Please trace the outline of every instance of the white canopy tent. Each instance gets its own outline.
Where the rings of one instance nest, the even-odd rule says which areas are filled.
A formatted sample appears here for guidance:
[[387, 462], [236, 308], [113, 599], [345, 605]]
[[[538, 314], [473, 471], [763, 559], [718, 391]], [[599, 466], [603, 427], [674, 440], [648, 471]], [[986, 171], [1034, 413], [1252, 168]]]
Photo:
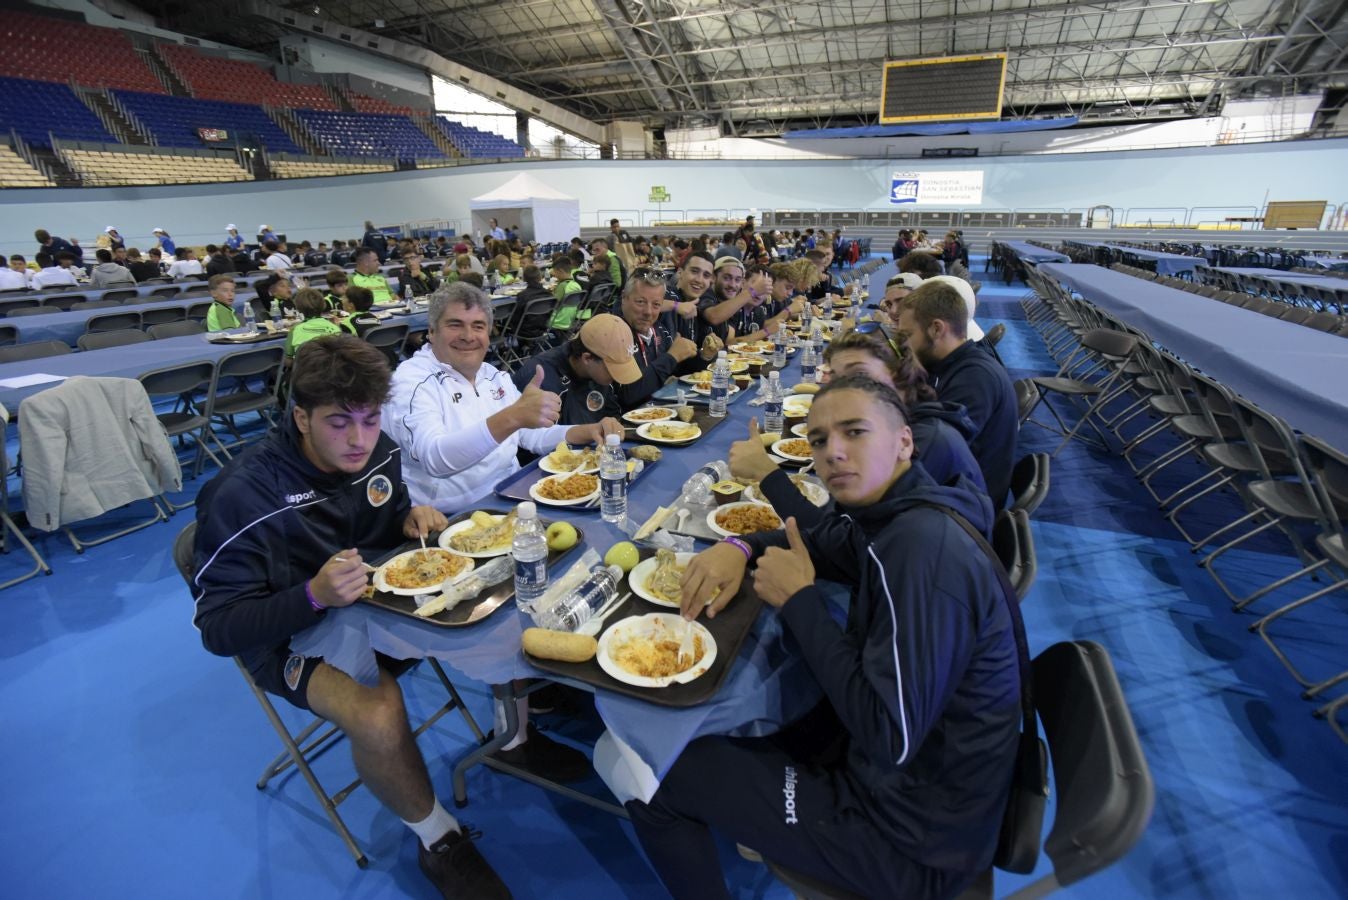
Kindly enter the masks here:
[[541, 243], [566, 242], [580, 234], [578, 200], [543, 183], [528, 174], [518, 174], [498, 188], [470, 201], [472, 231], [486, 235], [490, 232], [489, 219], [494, 217], [503, 229], [518, 225], [521, 240], [535, 240]]

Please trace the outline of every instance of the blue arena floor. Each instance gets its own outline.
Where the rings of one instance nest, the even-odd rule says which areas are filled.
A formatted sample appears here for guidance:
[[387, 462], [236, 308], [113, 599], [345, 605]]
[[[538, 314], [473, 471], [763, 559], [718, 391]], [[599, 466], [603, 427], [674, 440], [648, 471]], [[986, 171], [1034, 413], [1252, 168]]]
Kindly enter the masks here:
[[[357, 870], [300, 778], [286, 777], [261, 793], [252, 784], [280, 745], [231, 661], [206, 654], [191, 624], [191, 602], [172, 565], [169, 546], [192, 512], [77, 556], [60, 535], [37, 541], [56, 572], [0, 593], [0, 682], [3, 688], [0, 848], [0, 896], [19, 898], [435, 897], [417, 869], [412, 835], [362, 789], [340, 808], [371, 860], [368, 870]], [[1230, 605], [1119, 459], [1074, 444], [1054, 460], [1052, 492], [1034, 520], [1040, 576], [1023, 609], [1033, 651], [1070, 637], [1097, 640], [1111, 652], [1156, 781], [1156, 808], [1150, 827], [1136, 848], [1115, 867], [1063, 892], [1064, 897], [1294, 897], [1300, 899], [1348, 897], [1348, 748], [1311, 711], [1290, 678]], [[456, 813], [486, 833], [480, 846], [518, 898], [664, 897], [624, 821], [479, 767], [469, 778], [470, 806]], [[1048, 373], [1054, 367], [1016, 302], [1025, 288], [988, 283], [981, 292], [980, 322], [1007, 322], [1001, 354], [1016, 373]], [[1290, 644], [1329, 672], [1345, 666], [1342, 598], [1332, 598], [1285, 625]], [[453, 713], [421, 741], [439, 794], [449, 798], [452, 763], [469, 748], [468, 731]], [[721, 851], [737, 898], [789, 897], [761, 867], [743, 861], [727, 845]], [[1227, 570], [1239, 579], [1290, 570], [1275, 541], [1233, 557]], [[340, 744], [316, 763], [317, 774], [334, 788], [352, 777], [349, 756]], [[420, 670], [404, 682], [414, 718], [434, 701], [439, 684]], [[540, 724], [583, 746], [599, 733], [594, 720], [544, 721]], [[489, 720], [486, 688], [459, 681], [480, 722]], [[1027, 427], [1023, 449], [1053, 449], [1053, 435]], [[1263, 613], [1309, 589], [1304, 582], [1256, 605]], [[0, 558], [0, 580], [19, 569], [22, 553]], [[1001, 875], [999, 896], [1029, 880]]]

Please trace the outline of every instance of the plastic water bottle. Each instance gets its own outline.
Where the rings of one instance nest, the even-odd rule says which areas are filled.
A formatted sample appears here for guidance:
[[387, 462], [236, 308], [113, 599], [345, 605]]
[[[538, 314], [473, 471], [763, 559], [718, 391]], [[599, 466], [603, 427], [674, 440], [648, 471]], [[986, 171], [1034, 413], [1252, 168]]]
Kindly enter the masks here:
[[273, 298], [270, 307], [270, 316], [273, 326], [278, 330], [281, 326], [281, 306], [279, 300]]
[[813, 348], [816, 360], [822, 358], [824, 341], [821, 324], [817, 320], [813, 325], [810, 335], [809, 345]]
[[605, 440], [605, 445], [601, 452], [600, 466], [601, 482], [601, 513], [604, 521], [615, 524], [622, 524], [627, 519], [627, 462], [626, 455], [621, 446], [620, 436], [616, 434], [608, 434]]
[[855, 310], [859, 309], [862, 291], [859, 280], [852, 282], [851, 289], [851, 308]]
[[524, 612], [531, 614], [537, 601], [546, 591], [548, 584], [547, 560], [548, 552], [547, 540], [537, 517], [536, 505], [531, 501], [519, 503], [512, 546], [512, 554], [515, 565], [515, 590], [517, 606]]
[[826, 294], [823, 302], [822, 313], [822, 317], [827, 320], [832, 318], [833, 308], [832, 292]]
[[729, 464], [722, 460], [712, 460], [706, 464], [686, 481], [681, 490], [679, 505], [690, 503], [696, 505], [708, 505], [712, 500], [710, 490], [712, 485], [720, 481], [727, 480], [730, 476]]
[[255, 334], [257, 330], [256, 327], [256, 314], [251, 302], [245, 301], [243, 305], [243, 315], [245, 330], [247, 334]]
[[802, 330], [809, 332], [813, 318], [813, 302], [806, 298], [801, 314]]
[[591, 569], [591, 575], [574, 590], [537, 615], [534, 620], [539, 627], [551, 630], [572, 632], [589, 620], [594, 614], [617, 595], [619, 583], [623, 575], [622, 569], [615, 565], [610, 566], [598, 565]]
[[727, 405], [730, 382], [729, 362], [725, 350], [720, 350], [713, 371], [710, 393], [709, 414], [715, 418], [721, 418], [727, 416]]
[[413, 311], [414, 303], [413, 289], [410, 283], [404, 286], [403, 295], [405, 309], [409, 313]]
[[781, 369], [785, 367], [787, 358], [786, 333], [785, 327], [779, 327], [773, 336], [774, 348], [772, 362], [772, 366], [776, 369]]
[[764, 433], [783, 434], [784, 422], [783, 399], [783, 392], [778, 371], [771, 371], [764, 392]]
[[807, 383], [815, 383], [817, 378], [816, 371], [816, 356], [813, 343], [806, 346], [802, 354], [801, 369], [802, 382]]

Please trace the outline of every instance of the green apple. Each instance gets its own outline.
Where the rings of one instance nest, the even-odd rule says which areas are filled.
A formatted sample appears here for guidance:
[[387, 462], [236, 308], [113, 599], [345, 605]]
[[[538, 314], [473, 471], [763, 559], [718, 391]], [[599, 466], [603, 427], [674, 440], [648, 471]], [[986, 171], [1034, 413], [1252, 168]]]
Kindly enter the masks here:
[[635, 545], [630, 542], [621, 542], [612, 546], [605, 555], [604, 560], [605, 565], [617, 565], [625, 572], [630, 572], [639, 562], [639, 552]]
[[578, 534], [574, 526], [564, 521], [553, 522], [547, 529], [546, 534], [547, 543], [550, 550], [563, 551], [570, 549], [577, 543]]

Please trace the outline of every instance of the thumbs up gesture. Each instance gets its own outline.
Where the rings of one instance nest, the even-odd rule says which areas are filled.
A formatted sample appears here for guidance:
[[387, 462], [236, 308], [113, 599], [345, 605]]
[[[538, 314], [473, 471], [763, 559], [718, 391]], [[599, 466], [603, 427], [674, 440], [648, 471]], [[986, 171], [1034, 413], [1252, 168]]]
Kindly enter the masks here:
[[520, 397], [512, 406], [516, 416], [517, 428], [536, 428], [549, 427], [557, 423], [560, 415], [561, 401], [559, 395], [541, 388], [545, 373], [541, 366], [536, 366], [533, 378], [525, 388]]
[[751, 418], [749, 424], [749, 436], [747, 440], [739, 441], [732, 444], [729, 456], [729, 463], [732, 476], [738, 479], [756, 482], [760, 482], [778, 468], [764, 446], [756, 418]]
[[801, 590], [814, 584], [815, 570], [811, 558], [799, 531], [795, 517], [787, 518], [785, 530], [788, 545], [786, 549], [775, 547], [768, 549], [760, 558], [754, 574], [754, 590], [762, 600], [776, 608], [780, 608], [793, 596]]

